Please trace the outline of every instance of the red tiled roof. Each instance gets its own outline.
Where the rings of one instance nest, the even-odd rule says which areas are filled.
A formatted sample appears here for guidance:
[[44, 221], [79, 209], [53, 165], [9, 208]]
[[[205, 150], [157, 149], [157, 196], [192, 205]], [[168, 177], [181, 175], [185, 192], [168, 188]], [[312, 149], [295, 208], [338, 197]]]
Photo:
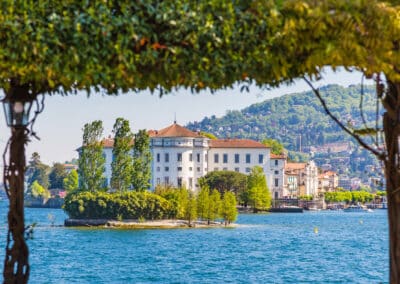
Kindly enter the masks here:
[[175, 123], [171, 125], [158, 131], [155, 131], [153, 136], [151, 137], [184, 137], [201, 138], [205, 138], [199, 134], [181, 126]]
[[307, 164], [308, 163], [298, 163], [288, 162], [286, 165], [285, 170], [296, 170], [305, 169], [305, 168]]
[[112, 138], [106, 138], [102, 140], [103, 147], [106, 148], [113, 148], [114, 144], [114, 139]]
[[271, 153], [270, 156], [271, 159], [286, 159], [286, 156], [282, 154], [279, 155]]
[[329, 176], [333, 176], [337, 175], [337, 173], [333, 171], [326, 171], [322, 174]]
[[245, 139], [219, 139], [215, 140], [210, 140], [210, 148], [269, 148], [269, 147], [259, 142], [253, 140]]

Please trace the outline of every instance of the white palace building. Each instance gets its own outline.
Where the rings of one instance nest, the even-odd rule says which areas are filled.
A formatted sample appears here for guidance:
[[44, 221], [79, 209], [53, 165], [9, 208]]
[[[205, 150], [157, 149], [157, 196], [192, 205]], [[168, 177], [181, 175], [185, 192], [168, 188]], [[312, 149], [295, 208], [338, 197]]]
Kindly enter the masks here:
[[[268, 186], [274, 198], [280, 198], [288, 195], [285, 191], [284, 184], [285, 170], [286, 160], [284, 156], [270, 154], [270, 148], [259, 142], [247, 139], [220, 139], [212, 140], [175, 123], [165, 128], [157, 131], [153, 130], [149, 131], [150, 139], [150, 145], [152, 156], [152, 162], [151, 167], [152, 171], [151, 184], [153, 190], [157, 184], [166, 184], [179, 187], [184, 186], [192, 190], [199, 189], [198, 178], [205, 176], [208, 172], [228, 170], [240, 172], [248, 175], [254, 166], [259, 166], [263, 168], [266, 178]], [[103, 141], [104, 151], [106, 159], [106, 169], [105, 173], [108, 183], [111, 178], [111, 170], [113, 139], [109, 138]]]

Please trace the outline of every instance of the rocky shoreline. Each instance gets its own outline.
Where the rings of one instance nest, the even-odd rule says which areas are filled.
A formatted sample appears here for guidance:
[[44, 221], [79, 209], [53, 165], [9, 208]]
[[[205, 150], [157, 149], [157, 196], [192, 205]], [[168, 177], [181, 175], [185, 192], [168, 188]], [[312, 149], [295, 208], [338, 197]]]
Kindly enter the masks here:
[[237, 227], [237, 224], [232, 223], [226, 225], [222, 222], [211, 222], [208, 225], [207, 221], [197, 221], [193, 222], [189, 225], [188, 221], [184, 220], [153, 220], [149, 221], [129, 220], [125, 220], [121, 221], [105, 219], [66, 219], [64, 223], [65, 227], [95, 227], [112, 228], [135, 229], [162, 229], [185, 228], [232, 228]]

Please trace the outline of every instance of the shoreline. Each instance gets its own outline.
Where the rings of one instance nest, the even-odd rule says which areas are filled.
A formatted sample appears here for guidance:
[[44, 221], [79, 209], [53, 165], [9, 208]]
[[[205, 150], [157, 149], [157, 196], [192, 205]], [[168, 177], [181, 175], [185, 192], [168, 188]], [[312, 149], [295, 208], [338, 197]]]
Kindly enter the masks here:
[[63, 222], [65, 227], [96, 227], [111, 228], [134, 229], [163, 229], [186, 228], [234, 228], [238, 226], [237, 224], [233, 223], [225, 225], [223, 222], [211, 222], [207, 225], [207, 221], [194, 221], [189, 225], [188, 221], [184, 220], [174, 220], [170, 219], [162, 220], [150, 220], [142, 222], [138, 220], [125, 220], [121, 221], [106, 219], [67, 219]]

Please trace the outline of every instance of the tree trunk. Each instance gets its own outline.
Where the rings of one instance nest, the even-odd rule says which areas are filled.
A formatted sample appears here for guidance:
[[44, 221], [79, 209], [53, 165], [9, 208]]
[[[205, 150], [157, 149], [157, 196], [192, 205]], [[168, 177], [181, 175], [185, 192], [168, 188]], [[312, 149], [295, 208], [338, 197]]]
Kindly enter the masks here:
[[5, 169], [4, 179], [9, 197], [8, 228], [6, 253], [3, 273], [4, 279], [4, 283], [27, 283], [29, 277], [28, 248], [24, 238], [25, 227], [24, 222], [24, 184], [25, 162], [25, 144], [27, 141], [27, 131], [25, 127], [12, 128], [12, 135], [10, 145], [9, 165]]
[[389, 111], [384, 114], [383, 121], [383, 126], [385, 135], [385, 139], [387, 151], [387, 156], [385, 162], [385, 168], [386, 186], [388, 206], [389, 238], [390, 276], [390, 283], [400, 283], [400, 177], [399, 173], [400, 169], [399, 150], [400, 124], [400, 83], [396, 83], [389, 82], [388, 92], [385, 99], [389, 105], [385, 105], [385, 109]]

